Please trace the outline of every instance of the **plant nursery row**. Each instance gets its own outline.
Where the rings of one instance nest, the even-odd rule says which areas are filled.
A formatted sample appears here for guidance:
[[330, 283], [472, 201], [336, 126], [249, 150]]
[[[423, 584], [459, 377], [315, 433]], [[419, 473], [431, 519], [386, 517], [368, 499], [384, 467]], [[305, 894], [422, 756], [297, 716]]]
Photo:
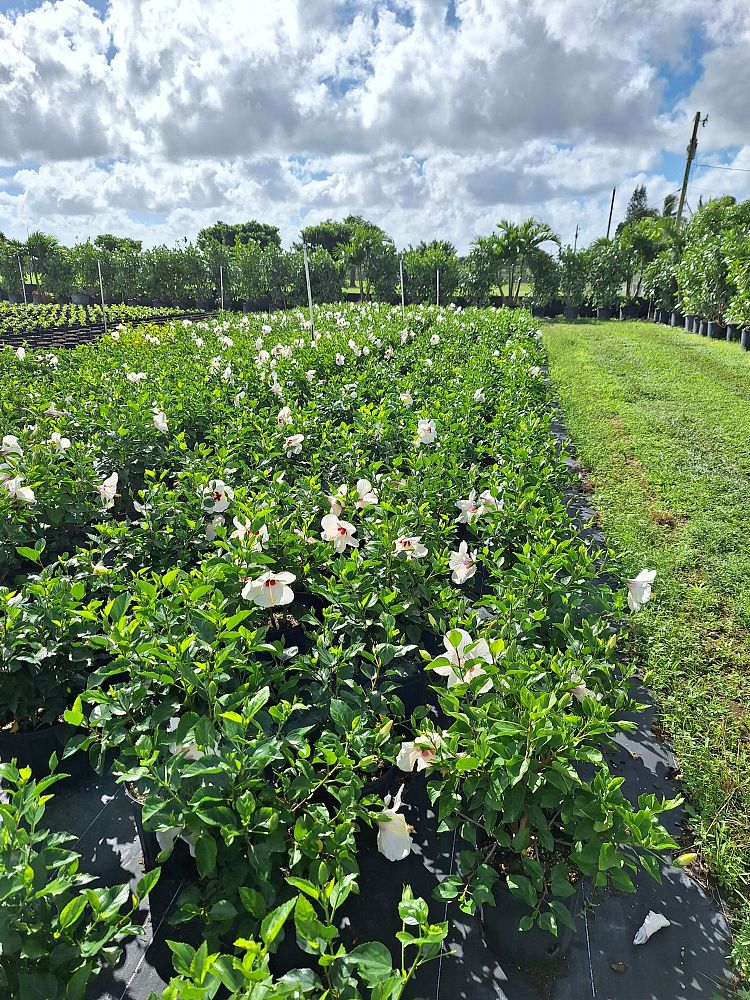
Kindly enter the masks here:
[[[617, 660], [617, 624], [649, 598], [653, 574], [644, 573], [620, 593], [601, 582], [604, 556], [583, 542], [566, 500], [572, 477], [552, 433], [553, 408], [539, 333], [527, 312], [369, 306], [318, 308], [313, 325], [301, 311], [139, 327], [66, 352], [0, 352], [0, 779], [0, 990], [14, 998], [81, 998], [101, 969], [139, 929], [137, 908], [167, 866], [178, 864], [183, 885], [169, 932], [174, 970], [165, 998], [401, 998], [421, 966], [442, 950], [446, 901], [491, 922], [513, 903], [522, 906], [518, 935], [541, 929], [555, 938], [568, 932], [580, 885], [630, 892], [639, 868], [658, 878], [661, 856], [676, 847], [659, 818], [678, 803], [646, 795], [629, 802], [602, 752], [628, 723], [630, 667]], [[46, 833], [44, 803], [90, 767], [125, 784], [150, 868], [137, 887], [92, 888], [64, 831]], [[370, 853], [388, 874], [410, 855], [421, 832], [407, 823], [403, 805], [425, 791], [443, 830], [456, 831], [456, 869], [422, 899], [404, 887], [397, 940], [363, 941], [357, 934], [357, 912], [380, 904], [359, 894], [361, 857]]]
[[[36, 304], [22, 305], [0, 302], [0, 342], [6, 339], [37, 335], [60, 330], [70, 330], [102, 325], [105, 313], [101, 306], [48, 305]], [[178, 313], [178, 309], [167, 307], [158, 308], [137, 306], [113, 305], [106, 307], [106, 320], [113, 325], [146, 320]]]

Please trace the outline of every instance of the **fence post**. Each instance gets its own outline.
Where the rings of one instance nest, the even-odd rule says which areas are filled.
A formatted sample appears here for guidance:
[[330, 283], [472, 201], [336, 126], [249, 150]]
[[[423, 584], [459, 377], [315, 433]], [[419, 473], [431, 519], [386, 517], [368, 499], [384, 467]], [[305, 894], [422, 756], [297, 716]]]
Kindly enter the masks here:
[[97, 257], [97, 264], [100, 289], [101, 302], [103, 315], [104, 330], [106, 336], [108, 332], [106, 309], [104, 298], [102, 275], [100, 261]]
[[314, 340], [315, 334], [313, 308], [313, 302], [309, 269], [309, 264], [306, 244], [303, 240], [303, 254], [305, 274], [308, 298], [310, 321], [312, 339]]
[[27, 306], [28, 304], [25, 286], [25, 282], [24, 277], [21, 261], [20, 254], [16, 254], [19, 268], [19, 275], [20, 273], [22, 292], [24, 301], [24, 305]]

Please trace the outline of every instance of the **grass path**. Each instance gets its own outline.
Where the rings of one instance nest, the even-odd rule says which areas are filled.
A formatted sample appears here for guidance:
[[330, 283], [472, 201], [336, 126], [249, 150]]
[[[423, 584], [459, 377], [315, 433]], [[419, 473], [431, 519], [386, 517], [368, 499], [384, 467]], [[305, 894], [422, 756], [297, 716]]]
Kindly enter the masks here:
[[694, 828], [701, 855], [729, 893], [737, 917], [735, 953], [740, 970], [750, 973], [750, 356], [736, 345], [713, 341], [648, 323], [552, 322], [543, 326], [551, 376], [572, 438], [594, 490], [594, 498], [611, 546], [623, 553], [623, 568], [630, 576], [645, 566], [658, 570], [653, 601], [636, 618], [637, 635], [648, 683], [661, 705], [664, 727], [675, 746], [684, 785], [695, 811]]

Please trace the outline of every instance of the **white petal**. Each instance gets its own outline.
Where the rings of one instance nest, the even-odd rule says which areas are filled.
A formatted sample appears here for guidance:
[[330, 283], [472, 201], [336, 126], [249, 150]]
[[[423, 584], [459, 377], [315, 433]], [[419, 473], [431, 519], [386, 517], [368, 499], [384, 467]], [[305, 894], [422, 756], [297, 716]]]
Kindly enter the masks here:
[[411, 836], [404, 816], [399, 813], [388, 813], [388, 820], [378, 823], [377, 847], [380, 852], [390, 861], [400, 861], [408, 857], [411, 851], [412, 843]]
[[642, 945], [655, 933], [661, 929], [670, 926], [670, 921], [661, 913], [649, 911], [643, 923], [636, 933], [633, 942], [634, 945]]

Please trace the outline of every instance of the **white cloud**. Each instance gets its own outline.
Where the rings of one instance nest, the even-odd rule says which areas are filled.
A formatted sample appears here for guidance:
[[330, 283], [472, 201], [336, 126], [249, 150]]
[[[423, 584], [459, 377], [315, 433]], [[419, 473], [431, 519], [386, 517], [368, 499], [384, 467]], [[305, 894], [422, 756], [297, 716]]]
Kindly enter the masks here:
[[[444, 0], [111, 0], [103, 16], [82, 0], [47, 0], [29, 13], [0, 15], [0, 152], [11, 170], [0, 171], [0, 228], [13, 235], [44, 227], [65, 240], [115, 228], [154, 243], [187, 235], [216, 218], [261, 218], [279, 225], [288, 242], [305, 222], [355, 211], [379, 221], [401, 244], [433, 236], [451, 238], [464, 250], [475, 233], [490, 230], [499, 217], [537, 214], [557, 226], [568, 241], [579, 223], [583, 242], [603, 233], [612, 185], [619, 188], [621, 211], [635, 182], [647, 182], [653, 203], [679, 185], [679, 178], [663, 176], [662, 152], [683, 154], [694, 108], [710, 112], [710, 126], [700, 145], [722, 163], [745, 163], [748, 155], [722, 149], [747, 142], [748, 49], [750, 16], [743, 0], [458, 0]], [[750, 174], [700, 170], [693, 181], [695, 197], [708, 185], [750, 196]], [[689, 94], [665, 106], [672, 74], [688, 80]], [[691, 45], [701, 38], [703, 72], [691, 87]]]

